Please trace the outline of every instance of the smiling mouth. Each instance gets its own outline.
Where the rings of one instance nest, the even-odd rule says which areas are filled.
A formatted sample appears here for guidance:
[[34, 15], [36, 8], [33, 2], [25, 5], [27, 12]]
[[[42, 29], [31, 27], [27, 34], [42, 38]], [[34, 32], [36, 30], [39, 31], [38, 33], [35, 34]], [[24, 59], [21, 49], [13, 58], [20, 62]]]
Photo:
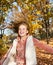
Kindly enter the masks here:
[[22, 34], [24, 33], [19, 33]]

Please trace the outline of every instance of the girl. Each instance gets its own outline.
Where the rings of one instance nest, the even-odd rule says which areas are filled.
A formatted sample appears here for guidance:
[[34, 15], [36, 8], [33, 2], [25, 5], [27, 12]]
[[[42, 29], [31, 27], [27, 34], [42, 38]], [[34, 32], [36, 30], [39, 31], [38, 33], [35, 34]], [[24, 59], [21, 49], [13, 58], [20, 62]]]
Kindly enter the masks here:
[[[35, 38], [33, 38], [32, 34], [31, 36], [29, 32], [30, 30], [29, 26], [27, 22], [23, 21], [23, 22], [18, 23], [18, 26], [16, 23], [16, 26], [14, 28], [18, 34], [18, 37], [13, 41], [13, 45], [10, 51], [5, 57], [9, 58], [2, 64], [5, 65], [37, 65], [36, 55], [35, 46], [36, 46], [41, 49], [45, 49], [43, 50], [50, 52], [48, 53], [53, 53], [53, 48], [50, 47], [46, 44], [39, 43], [41, 42]], [[8, 63], [6, 63], [7, 61], [8, 59]]]

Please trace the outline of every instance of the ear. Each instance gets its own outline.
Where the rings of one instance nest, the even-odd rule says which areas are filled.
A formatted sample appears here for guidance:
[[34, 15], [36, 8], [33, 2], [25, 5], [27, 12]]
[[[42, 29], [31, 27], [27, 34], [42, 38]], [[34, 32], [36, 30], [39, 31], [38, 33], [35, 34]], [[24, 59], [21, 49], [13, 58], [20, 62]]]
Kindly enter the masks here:
[[28, 31], [27, 29], [27, 33], [28, 35]]

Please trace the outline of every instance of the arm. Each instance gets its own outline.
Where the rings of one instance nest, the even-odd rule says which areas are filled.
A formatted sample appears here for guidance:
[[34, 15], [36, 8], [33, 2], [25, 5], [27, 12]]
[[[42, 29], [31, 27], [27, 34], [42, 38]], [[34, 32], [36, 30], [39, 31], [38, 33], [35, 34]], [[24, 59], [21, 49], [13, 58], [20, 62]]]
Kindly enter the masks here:
[[2, 60], [0, 61], [2, 65], [4, 62], [4, 64], [9, 61], [9, 59], [13, 56], [14, 57], [16, 53], [16, 45], [17, 41], [15, 40], [14, 39], [13, 44], [8, 51], [4, 56]]
[[0, 61], [1, 65], [2, 65], [3, 61], [4, 62], [8, 55], [12, 47], [12, 45], [7, 52], [2, 58]]
[[11, 48], [9, 53], [8, 54], [8, 58], [10, 58], [10, 57], [15, 55], [16, 53], [16, 48], [17, 42], [16, 38], [13, 42], [13, 44], [12, 48]]
[[41, 43], [38, 39], [34, 38], [33, 37], [34, 44], [35, 46], [48, 52], [49, 53], [53, 54], [53, 48], [46, 44]]

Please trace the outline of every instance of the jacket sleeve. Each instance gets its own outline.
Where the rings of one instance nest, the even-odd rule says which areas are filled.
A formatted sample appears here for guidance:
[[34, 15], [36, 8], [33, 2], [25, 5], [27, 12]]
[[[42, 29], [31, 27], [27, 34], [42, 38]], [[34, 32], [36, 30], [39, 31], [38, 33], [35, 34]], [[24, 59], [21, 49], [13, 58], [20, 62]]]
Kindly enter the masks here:
[[2, 64], [3, 65], [8, 65], [9, 62], [11, 58], [14, 58], [14, 56], [16, 53], [16, 47], [17, 41], [16, 38], [13, 42], [13, 45], [11, 49], [10, 49], [8, 54], [7, 57]]
[[16, 54], [16, 50], [17, 40], [16, 38], [13, 42], [13, 45], [8, 55], [8, 57], [12, 56]]
[[48, 44], [42, 42], [41, 43], [38, 39], [34, 38], [33, 37], [34, 45], [40, 49], [44, 50], [48, 53], [49, 53], [53, 54], [53, 48], [48, 45]]

